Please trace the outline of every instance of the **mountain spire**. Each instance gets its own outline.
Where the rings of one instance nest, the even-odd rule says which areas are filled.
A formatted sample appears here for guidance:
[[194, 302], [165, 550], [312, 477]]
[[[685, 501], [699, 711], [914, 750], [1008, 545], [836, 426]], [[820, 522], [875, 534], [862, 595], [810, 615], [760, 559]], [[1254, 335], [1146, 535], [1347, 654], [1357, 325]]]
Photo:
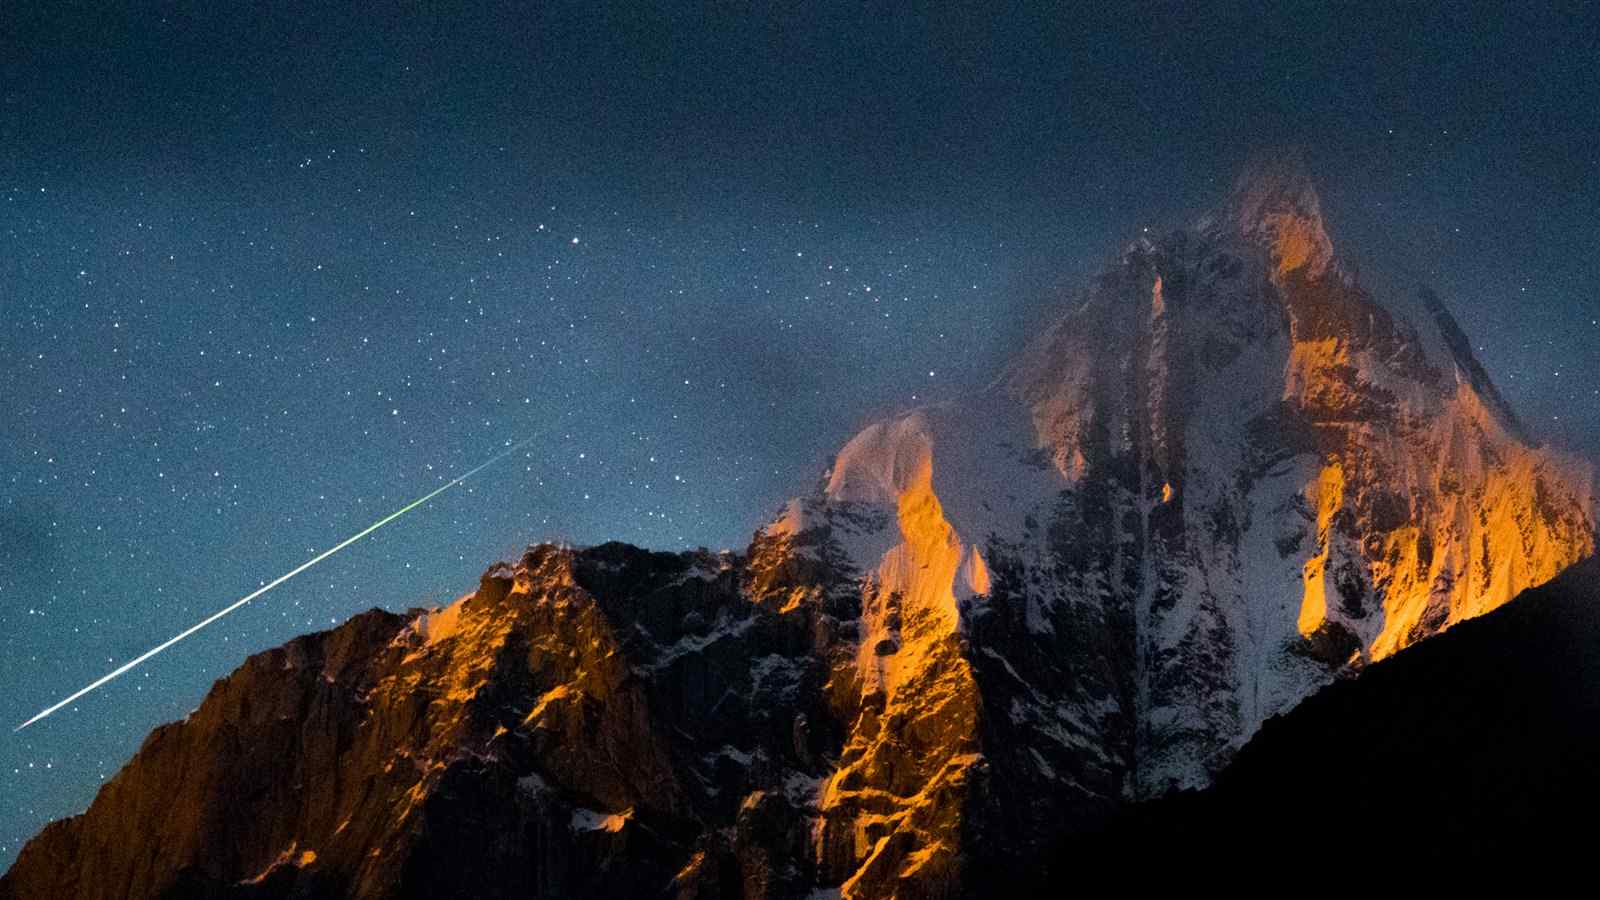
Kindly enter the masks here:
[[1237, 178], [1225, 207], [1225, 220], [1247, 239], [1268, 248], [1275, 265], [1275, 275], [1280, 280], [1296, 270], [1304, 270], [1305, 277], [1316, 278], [1322, 274], [1333, 257], [1333, 248], [1324, 226], [1318, 194], [1308, 170], [1303, 149], [1293, 147], [1254, 155]]

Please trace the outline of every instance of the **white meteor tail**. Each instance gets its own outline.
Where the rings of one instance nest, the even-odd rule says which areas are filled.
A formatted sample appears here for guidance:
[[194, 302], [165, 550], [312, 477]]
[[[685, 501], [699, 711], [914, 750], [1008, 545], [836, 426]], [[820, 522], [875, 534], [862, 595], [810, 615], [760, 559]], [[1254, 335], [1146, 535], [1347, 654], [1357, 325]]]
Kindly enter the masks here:
[[221, 619], [292, 578], [369, 535], [398, 518], [516, 451], [528, 441], [524, 440], [510, 446], [495, 456], [375, 522], [359, 532], [321, 553], [158, 645], [127, 662], [55, 704], [44, 709], [14, 729], [15, 733], [47, 717], [89, 693], [121, 676], [188, 637]]

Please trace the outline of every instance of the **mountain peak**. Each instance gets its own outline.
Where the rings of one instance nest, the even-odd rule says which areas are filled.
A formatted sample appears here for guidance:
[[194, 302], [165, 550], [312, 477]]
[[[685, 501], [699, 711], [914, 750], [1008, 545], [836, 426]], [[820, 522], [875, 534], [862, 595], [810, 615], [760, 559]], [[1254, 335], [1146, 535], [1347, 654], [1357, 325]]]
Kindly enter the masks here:
[[[1516, 440], [1511, 417], [1440, 298], [1422, 293], [1420, 329], [1333, 271], [1315, 190], [1298, 153], [1258, 159], [1207, 223], [1125, 255], [1089, 284], [1079, 305], [1033, 342], [992, 392], [920, 407], [868, 425], [843, 446], [816, 492], [792, 499], [742, 554], [657, 553], [613, 543], [585, 548], [545, 545], [487, 571], [475, 591], [442, 610], [375, 612], [252, 658], [182, 722], [160, 728], [82, 815], [46, 827], [0, 879], [0, 900], [60, 896], [121, 900], [175, 897], [639, 896], [977, 897], [1143, 798], [1206, 785], [1259, 730], [1313, 694], [1505, 602], [1595, 551], [1595, 478], [1584, 463]], [[1476, 696], [1448, 678], [1405, 698], [1412, 705]], [[1380, 780], [1375, 809], [1409, 795]], [[1360, 734], [1337, 757], [1378, 749]]]
[[1324, 226], [1319, 197], [1307, 166], [1303, 149], [1294, 147], [1253, 155], [1236, 180], [1225, 207], [1224, 220], [1248, 240], [1265, 246], [1272, 256], [1279, 280], [1298, 269], [1311, 279], [1320, 276], [1332, 259], [1333, 248]]

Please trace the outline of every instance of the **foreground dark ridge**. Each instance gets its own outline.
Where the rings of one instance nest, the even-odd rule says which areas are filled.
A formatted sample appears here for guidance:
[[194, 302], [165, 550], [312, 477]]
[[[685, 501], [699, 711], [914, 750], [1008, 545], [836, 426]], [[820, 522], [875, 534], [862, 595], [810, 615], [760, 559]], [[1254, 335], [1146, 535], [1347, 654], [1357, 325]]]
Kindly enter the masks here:
[[1211, 789], [1133, 808], [1095, 837], [1066, 844], [1076, 875], [1101, 867], [1113, 872], [1161, 846], [1164, 860], [1216, 860], [1234, 852], [1278, 860], [1393, 854], [1412, 866], [1584, 858], [1593, 851], [1593, 818], [1600, 802], [1600, 563], [1592, 557], [1507, 605], [1369, 668], [1360, 678], [1332, 684], [1283, 717], [1268, 722]]

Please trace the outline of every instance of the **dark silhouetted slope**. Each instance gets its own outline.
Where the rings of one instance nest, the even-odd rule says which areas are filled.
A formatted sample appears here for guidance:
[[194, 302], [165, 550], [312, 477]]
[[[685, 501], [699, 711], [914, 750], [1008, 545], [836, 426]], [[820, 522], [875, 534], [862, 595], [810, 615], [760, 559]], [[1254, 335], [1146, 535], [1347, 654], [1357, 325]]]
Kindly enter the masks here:
[[1361, 677], [1333, 684], [1262, 728], [1211, 788], [1134, 808], [1101, 835], [1068, 842], [1061, 857], [1070, 872], [1100, 866], [1113, 870], [1147, 857], [1159, 846], [1162, 860], [1196, 862], [1239, 853], [1283, 861], [1381, 855], [1403, 860], [1408, 867], [1549, 858], [1578, 859], [1591, 852], [1600, 805], [1600, 562], [1590, 559], [1495, 611], [1462, 624], [1368, 669]]

